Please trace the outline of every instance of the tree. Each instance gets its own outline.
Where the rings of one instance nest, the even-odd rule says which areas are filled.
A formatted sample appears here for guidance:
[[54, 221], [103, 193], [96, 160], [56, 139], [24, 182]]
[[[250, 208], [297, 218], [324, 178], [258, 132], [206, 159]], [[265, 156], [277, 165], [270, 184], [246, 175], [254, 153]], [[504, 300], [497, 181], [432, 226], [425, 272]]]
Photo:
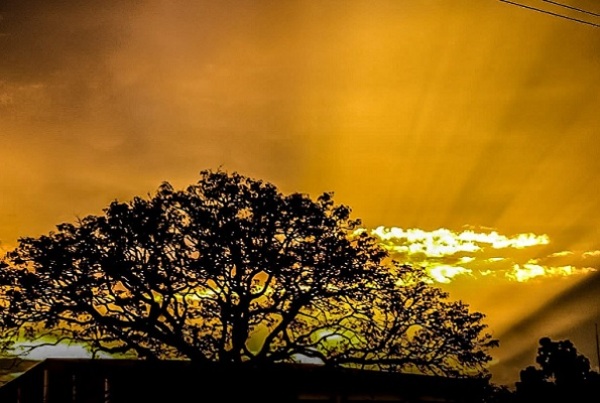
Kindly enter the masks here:
[[516, 403], [515, 393], [505, 385], [501, 385], [489, 382], [484, 388], [482, 395], [481, 403]]
[[573, 343], [569, 340], [552, 341], [549, 337], [544, 337], [539, 340], [540, 346], [537, 352], [536, 362], [540, 368], [530, 366], [521, 371], [520, 376], [521, 381], [517, 383], [517, 395], [521, 401], [530, 401], [535, 398], [539, 401], [561, 401], [596, 402], [600, 391], [600, 377], [598, 373], [591, 370], [589, 359], [579, 353]]
[[202, 171], [198, 182], [184, 190], [176, 190], [168, 183], [163, 183], [154, 196], [138, 197], [127, 203], [113, 202], [98, 216], [88, 216], [73, 223], [61, 223], [54, 232], [35, 238], [21, 238], [18, 247], [7, 254], [0, 277], [4, 300], [0, 322], [10, 340], [65, 340], [86, 343], [93, 353], [130, 354], [146, 359], [179, 358], [200, 362], [212, 361], [258, 364], [309, 360], [334, 365], [451, 375], [483, 373], [497, 342], [485, 331], [484, 316], [459, 301], [450, 301], [447, 294], [429, 283], [425, 271], [392, 261], [376, 240], [360, 229], [360, 221], [351, 219], [349, 207], [334, 204], [331, 193], [325, 193], [314, 200], [303, 194], [283, 195], [270, 183], [220, 171]]

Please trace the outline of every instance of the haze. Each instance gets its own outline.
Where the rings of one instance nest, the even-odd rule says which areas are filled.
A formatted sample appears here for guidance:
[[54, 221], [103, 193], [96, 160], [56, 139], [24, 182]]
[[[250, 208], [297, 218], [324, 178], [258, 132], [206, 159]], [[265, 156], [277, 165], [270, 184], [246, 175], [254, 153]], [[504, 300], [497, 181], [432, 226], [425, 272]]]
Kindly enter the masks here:
[[[0, 7], [0, 249], [12, 249], [20, 236], [37, 236], [51, 231], [56, 224], [99, 212], [111, 201], [154, 192], [163, 180], [180, 188], [196, 181], [200, 170], [221, 168], [273, 182], [285, 193], [302, 192], [313, 196], [334, 190], [336, 202], [349, 205], [368, 230], [378, 234], [394, 254], [412, 263], [430, 266], [441, 286], [488, 316], [487, 321], [502, 345], [495, 353], [494, 382], [513, 382], [524, 365], [532, 365], [539, 337], [570, 338], [595, 366], [594, 322], [598, 320], [598, 268], [600, 261], [599, 171], [600, 123], [600, 29], [494, 0], [258, 1], [4, 1]], [[579, 18], [586, 17], [543, 1], [521, 2]], [[600, 7], [580, 0], [564, 1], [573, 7]], [[426, 241], [435, 233], [447, 241]], [[518, 244], [517, 239], [533, 239], [529, 245]]]

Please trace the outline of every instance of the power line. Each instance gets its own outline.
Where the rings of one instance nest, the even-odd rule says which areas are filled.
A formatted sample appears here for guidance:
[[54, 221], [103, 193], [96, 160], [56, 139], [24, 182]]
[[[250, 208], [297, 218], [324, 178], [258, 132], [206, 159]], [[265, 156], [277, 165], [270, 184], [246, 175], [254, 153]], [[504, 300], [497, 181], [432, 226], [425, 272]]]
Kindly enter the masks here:
[[598, 17], [600, 17], [600, 14], [599, 14], [575, 7], [550, 0], [542, 0], [542, 1], [556, 5], [562, 7], [573, 10], [590, 15]]
[[600, 24], [596, 24], [591, 22], [578, 19], [555, 13], [549, 11], [518, 3], [507, 0], [499, 0], [499, 1], [527, 9], [539, 12], [553, 16], [557, 17], [562, 18], [576, 22], [589, 25], [596, 27], [600, 27]]

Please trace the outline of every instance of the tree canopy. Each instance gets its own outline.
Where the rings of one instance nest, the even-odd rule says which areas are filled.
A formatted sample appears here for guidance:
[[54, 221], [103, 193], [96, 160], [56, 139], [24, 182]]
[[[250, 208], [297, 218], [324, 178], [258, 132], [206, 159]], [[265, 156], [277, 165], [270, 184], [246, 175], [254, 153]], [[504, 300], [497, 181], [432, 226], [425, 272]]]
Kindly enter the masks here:
[[517, 384], [517, 397], [519, 402], [539, 401], [550, 402], [576, 401], [581, 402], [597, 402], [600, 391], [600, 375], [591, 369], [590, 362], [588, 358], [578, 352], [573, 343], [569, 340], [552, 341], [550, 337], [544, 337], [539, 340], [540, 346], [537, 351], [536, 362], [540, 368], [529, 366], [520, 372], [520, 380]]
[[154, 195], [125, 202], [114, 201], [99, 215], [88, 216], [73, 223], [63, 223], [46, 236], [21, 238], [18, 246], [3, 258], [0, 270], [1, 324], [6, 341], [61, 340], [85, 343], [93, 353], [126, 354], [148, 359], [179, 358], [198, 362], [263, 363], [309, 361], [332, 365], [449, 375], [482, 374], [490, 359], [489, 350], [498, 344], [486, 330], [483, 313], [471, 312], [464, 302], [450, 300], [448, 294], [433, 286], [422, 268], [411, 267], [391, 260], [384, 249], [360, 225], [347, 206], [335, 204], [331, 193], [324, 193], [315, 200], [302, 193], [282, 194], [274, 185], [238, 174], [210, 170], [201, 172], [199, 181], [183, 190], [176, 190], [168, 183], [163, 183]]

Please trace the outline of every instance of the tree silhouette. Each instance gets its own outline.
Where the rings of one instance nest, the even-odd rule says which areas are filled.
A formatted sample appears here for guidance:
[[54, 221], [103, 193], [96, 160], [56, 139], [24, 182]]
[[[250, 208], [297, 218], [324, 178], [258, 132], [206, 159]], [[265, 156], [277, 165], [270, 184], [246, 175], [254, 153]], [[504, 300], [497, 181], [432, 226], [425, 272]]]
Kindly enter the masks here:
[[516, 399], [514, 391], [505, 385], [501, 385], [490, 382], [485, 387], [483, 391], [482, 396], [481, 403], [515, 403]]
[[521, 401], [563, 402], [561, 401], [597, 402], [600, 391], [600, 375], [591, 369], [589, 360], [584, 356], [578, 353], [576, 348], [570, 340], [553, 341], [548, 337], [540, 338], [536, 362], [540, 368], [530, 366], [521, 371], [520, 376], [521, 381], [517, 383], [517, 395]]
[[21, 238], [18, 247], [6, 254], [0, 276], [3, 300], [0, 322], [9, 340], [75, 341], [86, 344], [93, 353], [129, 354], [148, 359], [181, 358], [199, 362], [211, 361], [259, 364], [308, 360], [334, 365], [451, 375], [482, 374], [497, 341], [485, 332], [484, 316], [459, 301], [450, 301], [446, 293], [431, 285], [424, 270], [392, 262], [377, 241], [359, 228], [360, 221], [351, 219], [349, 207], [334, 204], [331, 193], [326, 193], [314, 200], [303, 194], [283, 195], [270, 183], [220, 171], [202, 171], [198, 182], [184, 190], [175, 190], [168, 182], [161, 185], [155, 195], [125, 203], [114, 201], [101, 214], [58, 225], [56, 231], [37, 238]]

